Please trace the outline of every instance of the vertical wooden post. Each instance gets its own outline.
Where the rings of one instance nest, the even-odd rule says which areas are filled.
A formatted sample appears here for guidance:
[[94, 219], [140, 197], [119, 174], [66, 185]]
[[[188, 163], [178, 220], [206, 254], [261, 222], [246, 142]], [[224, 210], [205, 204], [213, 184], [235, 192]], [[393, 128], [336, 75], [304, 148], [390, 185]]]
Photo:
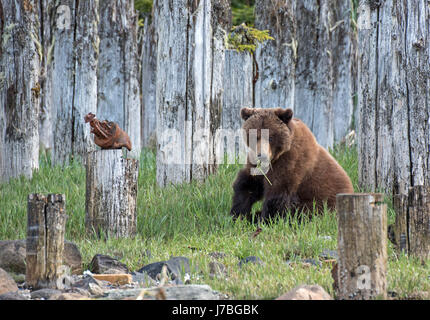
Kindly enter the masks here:
[[157, 183], [161, 186], [197, 180], [201, 181], [215, 171], [215, 146], [213, 138], [220, 125], [221, 118], [223, 82], [222, 75], [224, 61], [225, 33], [229, 28], [230, 2], [225, 0], [206, 0], [196, 1], [176, 0], [172, 1], [162, 0], [154, 0], [154, 13], [157, 23], [155, 27], [158, 39], [157, 46], [156, 114], [157, 131]]
[[397, 194], [399, 195], [394, 195], [393, 200], [393, 204], [394, 210], [396, 214], [394, 229], [394, 239], [397, 249], [406, 253], [407, 253], [409, 248], [408, 231], [408, 196], [403, 194]]
[[386, 298], [387, 244], [387, 206], [383, 202], [383, 194], [338, 194], [336, 203], [338, 218], [338, 250], [339, 254], [338, 271], [338, 299], [352, 299], [356, 300], [380, 297]]
[[28, 1], [1, 1], [0, 8], [0, 32], [1, 36], [0, 49], [0, 182], [23, 175], [31, 179], [33, 170], [39, 168], [39, 142], [38, 119], [40, 100], [40, 83], [39, 78], [41, 49], [38, 37], [38, 22], [37, 1], [32, 0]]
[[124, 159], [122, 156], [122, 150], [99, 150], [88, 153], [86, 167], [86, 216], [85, 221], [87, 232], [96, 231], [99, 235], [103, 233], [109, 236], [122, 237], [133, 236], [136, 232], [137, 181], [138, 175], [138, 160], [134, 159]]
[[426, 186], [415, 186], [410, 188], [408, 199], [408, 231], [409, 253], [419, 258], [423, 261], [430, 258], [430, 187]]
[[30, 194], [28, 197], [28, 217], [27, 232], [26, 255], [26, 283], [33, 288], [45, 288], [43, 287], [62, 289], [60, 280], [63, 274], [63, 263], [64, 241], [65, 227], [67, 216], [65, 213], [65, 194], [50, 194], [47, 196], [40, 194]]

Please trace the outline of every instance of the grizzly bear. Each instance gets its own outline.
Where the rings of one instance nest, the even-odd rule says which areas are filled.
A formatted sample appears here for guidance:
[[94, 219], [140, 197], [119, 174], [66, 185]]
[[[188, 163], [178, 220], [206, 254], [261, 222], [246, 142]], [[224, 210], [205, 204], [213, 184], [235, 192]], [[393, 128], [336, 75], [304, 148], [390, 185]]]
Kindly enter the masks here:
[[[343, 169], [325, 148], [319, 145], [309, 128], [300, 120], [292, 117], [294, 112], [290, 109], [274, 108], [242, 108], [240, 113], [243, 120], [244, 139], [248, 146], [247, 164], [239, 172], [233, 185], [234, 194], [232, 207], [230, 213], [235, 219], [241, 216], [251, 220], [251, 210], [254, 203], [264, 198], [262, 211], [257, 213], [258, 221], [265, 221], [279, 214], [283, 216], [287, 211], [311, 213], [313, 209], [322, 210], [325, 201], [329, 209], [335, 209], [336, 194], [343, 193], [353, 193], [353, 187], [349, 177]], [[256, 143], [250, 143], [250, 134], [253, 130]], [[268, 163], [265, 173], [259, 162]], [[269, 129], [265, 131], [261, 129]]]

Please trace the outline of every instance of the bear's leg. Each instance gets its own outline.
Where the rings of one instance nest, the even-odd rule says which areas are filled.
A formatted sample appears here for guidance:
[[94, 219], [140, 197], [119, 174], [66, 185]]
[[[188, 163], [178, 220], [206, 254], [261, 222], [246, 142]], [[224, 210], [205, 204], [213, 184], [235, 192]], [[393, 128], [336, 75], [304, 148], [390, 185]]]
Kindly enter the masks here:
[[291, 194], [284, 193], [279, 195], [273, 196], [267, 196], [265, 201], [264, 201], [262, 210], [261, 215], [259, 221], [263, 222], [267, 221], [269, 218], [273, 218], [277, 216], [277, 215], [284, 216], [289, 209], [293, 214], [300, 205], [300, 200], [296, 194]]
[[230, 214], [236, 219], [241, 216], [245, 216], [249, 220], [251, 220], [251, 210], [254, 203], [262, 199], [264, 192], [264, 185], [263, 181], [262, 176], [254, 176], [249, 173], [249, 169], [245, 168], [245, 169], [240, 170], [235, 181], [233, 185], [234, 194], [233, 198], [233, 202]]

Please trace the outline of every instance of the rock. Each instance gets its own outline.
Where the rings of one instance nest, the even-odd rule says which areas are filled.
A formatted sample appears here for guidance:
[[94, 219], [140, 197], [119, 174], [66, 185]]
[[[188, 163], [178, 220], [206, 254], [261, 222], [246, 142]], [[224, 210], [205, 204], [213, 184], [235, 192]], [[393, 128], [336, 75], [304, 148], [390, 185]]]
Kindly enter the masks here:
[[157, 279], [157, 275], [161, 272], [163, 266], [166, 265], [168, 274], [170, 274], [171, 279], [174, 280], [177, 278], [181, 278], [181, 276], [185, 276], [186, 273], [190, 274], [190, 266], [189, 259], [185, 257], [172, 257], [166, 261], [157, 262], [149, 264], [145, 266], [138, 270], [139, 273], [146, 273], [153, 279]]
[[211, 278], [218, 277], [224, 277], [227, 275], [227, 271], [225, 265], [219, 262], [215, 261], [211, 261], [209, 264], [209, 275]]
[[113, 273], [112, 270], [113, 269], [120, 273], [129, 273], [129, 271], [126, 265], [113, 258], [109, 256], [100, 254], [96, 254], [93, 258], [90, 264], [90, 270], [92, 273], [101, 274], [106, 273], [104, 272], [109, 271], [109, 273]]
[[250, 263], [255, 264], [262, 265], [264, 264], [262, 260], [258, 257], [254, 256], [250, 256], [240, 260], [238, 264], [239, 267], [241, 267], [245, 264]]
[[[96, 279], [91, 276], [88, 275], [81, 279], [82, 280], [77, 281], [74, 283], [71, 291], [82, 296], [86, 296], [90, 295], [95, 296], [102, 296], [107, 289], [108, 291], [109, 285], [109, 283], [105, 281], [99, 280]], [[61, 299], [64, 300], [70, 300], [68, 299]], [[53, 300], [57, 300], [59, 299], [55, 299]]]
[[70, 292], [68, 293], [62, 293], [51, 296], [49, 300], [87, 300], [90, 299], [86, 296], [80, 294], [78, 293]]
[[3, 294], [11, 292], [15, 292], [18, 291], [18, 287], [16, 283], [10, 275], [4, 270], [0, 268], [0, 295]]
[[52, 297], [52, 296], [61, 294], [63, 292], [60, 290], [53, 289], [47, 288], [43, 288], [45, 289], [42, 289], [31, 292], [31, 298], [34, 299], [43, 299], [47, 300]]
[[338, 259], [338, 252], [335, 250], [324, 249], [320, 254], [319, 257], [322, 259], [327, 260]]
[[[219, 300], [223, 297], [221, 294], [211, 289], [211, 287], [207, 285], [177, 285], [179, 286], [162, 287], [163, 293], [167, 300]], [[142, 289], [136, 289], [122, 290], [116, 289], [105, 292], [105, 298], [111, 300], [121, 300], [127, 298], [135, 298], [141, 293]], [[159, 286], [145, 289], [145, 293], [144, 298], [152, 299], [156, 299], [156, 295], [160, 290]]]
[[25, 297], [18, 292], [9, 292], [0, 295], [0, 300], [29, 300], [29, 299]]
[[155, 280], [150, 277], [147, 273], [143, 272], [144, 273], [137, 272], [133, 272], [132, 275], [132, 281], [135, 282], [139, 283], [140, 285], [144, 287], [148, 287], [155, 286], [156, 284]]
[[332, 300], [331, 296], [319, 285], [302, 285], [297, 287], [285, 294], [277, 298], [276, 300]]
[[[26, 272], [25, 257], [26, 259], [26, 240], [4, 240], [0, 242], [0, 268], [2, 268], [8, 272], [13, 272], [17, 274], [25, 274]], [[70, 267], [72, 274], [78, 274], [82, 273], [82, 261], [81, 256], [79, 250], [75, 244], [69, 241], [65, 241], [64, 254], [63, 258], [64, 260], [64, 264]]]

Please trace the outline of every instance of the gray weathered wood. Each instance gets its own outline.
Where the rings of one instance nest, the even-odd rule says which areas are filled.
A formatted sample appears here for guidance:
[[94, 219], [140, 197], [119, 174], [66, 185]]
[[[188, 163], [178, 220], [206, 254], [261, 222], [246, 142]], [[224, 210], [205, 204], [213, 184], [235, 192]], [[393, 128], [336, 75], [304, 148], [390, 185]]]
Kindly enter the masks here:
[[141, 139], [142, 147], [155, 147], [156, 143], [156, 68], [157, 64], [156, 57], [157, 41], [155, 29], [155, 16], [145, 17], [144, 31], [144, 35], [142, 53], [141, 76], [142, 96], [142, 112]]
[[338, 219], [338, 251], [339, 255], [338, 268], [338, 288], [337, 297], [340, 299], [371, 299], [379, 297], [386, 298], [387, 290], [387, 282], [386, 278], [387, 268], [387, 205], [383, 203], [383, 194], [338, 194], [336, 198], [336, 204]]
[[223, 89], [222, 102], [221, 123], [220, 130], [217, 131], [215, 139], [216, 159], [217, 164], [223, 163], [226, 155], [228, 163], [234, 163], [240, 157], [239, 161], [245, 161], [246, 157], [246, 148], [244, 144], [241, 129], [243, 121], [240, 116], [240, 109], [244, 107], [253, 107], [253, 63], [251, 55], [246, 52], [239, 52], [235, 50], [225, 50], [225, 59], [223, 75]]
[[40, 84], [39, 79], [41, 52], [38, 29], [39, 22], [36, 1], [1, 1], [0, 24], [1, 43], [0, 52], [0, 181], [5, 181], [21, 175], [31, 178], [33, 170], [38, 168], [39, 144], [38, 118], [40, 103]]
[[119, 237], [125, 237], [134, 236], [136, 232], [137, 189], [138, 167], [138, 160], [134, 159], [124, 159], [122, 150], [99, 150], [88, 153], [86, 164], [86, 212], [85, 223], [87, 232], [94, 232], [108, 236]]
[[239, 52], [235, 50], [225, 50], [225, 59], [223, 79], [223, 102], [222, 113], [221, 128], [226, 129], [231, 129], [236, 130], [241, 128], [242, 124], [242, 120], [240, 116], [240, 109], [244, 107], [253, 107], [252, 95], [253, 89], [252, 79], [253, 77], [253, 64], [251, 55], [246, 52]]
[[54, 47], [53, 51], [52, 82], [52, 103], [54, 107], [52, 115], [54, 121], [53, 128], [53, 164], [63, 164], [69, 161], [70, 156], [79, 156], [83, 158], [89, 150], [93, 150], [95, 146], [90, 136], [90, 132], [85, 128], [84, 117], [89, 112], [96, 113], [97, 103], [97, 72], [98, 42], [98, 0], [81, 1], [61, 0], [56, 3], [53, 27]]
[[408, 238], [409, 248], [408, 252], [424, 261], [430, 258], [430, 187], [426, 186], [415, 186], [410, 189], [408, 197]]
[[324, 1], [287, 2], [279, 0], [269, 1], [256, 1], [256, 28], [269, 30], [275, 41], [267, 41], [257, 49], [257, 61], [259, 65], [260, 76], [255, 85], [255, 107], [290, 107], [294, 109], [295, 116], [303, 120], [310, 128], [321, 145], [328, 147], [341, 140], [351, 129], [353, 114], [353, 93], [355, 72], [352, 39], [353, 35], [350, 20], [351, 5], [349, 1], [336, 0]]
[[410, 186], [428, 184], [429, 180], [429, 120], [430, 105], [428, 97], [429, 93], [430, 55], [429, 51], [430, 43], [427, 22], [430, 16], [430, 10], [426, 1], [390, 1], [381, 2], [371, 1], [360, 1], [358, 28], [359, 26], [358, 48], [359, 52], [358, 91], [359, 118], [358, 125], [359, 171], [359, 181], [362, 187], [372, 190], [380, 189], [395, 193], [407, 193]]
[[213, 136], [221, 121], [222, 95], [222, 74], [224, 59], [224, 32], [229, 29], [229, 2], [225, 0], [204, 0], [197, 2], [182, 0], [159, 0], [154, 2], [154, 12], [157, 21], [156, 28], [158, 41], [157, 50], [157, 73], [156, 96], [157, 128], [157, 183], [162, 186], [172, 183], [188, 182], [192, 179], [202, 180], [215, 169], [214, 161], [215, 155]]
[[98, 61], [98, 82], [97, 117], [102, 120], [115, 121], [129, 135], [132, 145], [130, 155], [137, 158], [140, 154], [141, 144], [141, 116], [140, 93], [138, 77], [137, 22], [137, 15], [134, 9], [134, 1], [115, 0], [113, 1], [100, 1], [99, 9], [100, 13], [99, 33], [100, 41], [100, 53]]
[[407, 253], [409, 249], [408, 230], [408, 196], [402, 194], [398, 194], [393, 196], [393, 207], [396, 214], [395, 222], [394, 227], [394, 241], [396, 246], [398, 250]]
[[26, 254], [26, 284], [34, 288], [46, 288], [63, 289], [62, 278], [64, 274], [63, 260], [64, 246], [64, 238], [67, 216], [65, 213], [65, 195], [61, 194], [50, 194], [47, 196], [40, 194], [30, 194], [28, 197], [28, 216], [27, 231]]
[[54, 41], [52, 34], [52, 29], [53, 19], [51, 18], [54, 13], [55, 3], [50, 0], [41, 0], [38, 5], [40, 26], [39, 29], [39, 36], [43, 54], [41, 61], [40, 79], [41, 87], [41, 102], [39, 116], [39, 139], [41, 148], [50, 150], [53, 144], [53, 140], [52, 97], [52, 52]]

